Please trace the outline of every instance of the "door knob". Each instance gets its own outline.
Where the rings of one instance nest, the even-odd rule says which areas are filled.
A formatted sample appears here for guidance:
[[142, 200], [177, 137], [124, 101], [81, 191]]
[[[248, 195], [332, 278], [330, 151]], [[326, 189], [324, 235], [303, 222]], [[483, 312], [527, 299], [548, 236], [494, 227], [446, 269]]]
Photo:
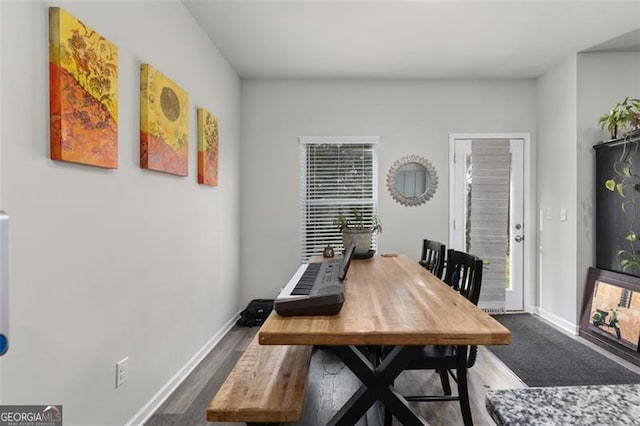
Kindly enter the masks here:
[[517, 243], [518, 241], [518, 243], [523, 241], [524, 240], [524, 236], [517, 235], [519, 236], [515, 236], [515, 238], [514, 238]]

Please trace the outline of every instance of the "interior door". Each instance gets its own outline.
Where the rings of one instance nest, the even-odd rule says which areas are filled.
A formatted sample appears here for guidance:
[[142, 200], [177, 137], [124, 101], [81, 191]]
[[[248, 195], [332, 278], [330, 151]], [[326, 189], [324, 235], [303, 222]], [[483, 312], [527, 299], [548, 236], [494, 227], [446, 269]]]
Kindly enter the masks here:
[[476, 138], [472, 139], [453, 139], [450, 194], [450, 248], [471, 253], [484, 260], [483, 280], [479, 306], [490, 312], [513, 311], [523, 310], [524, 244], [524, 140], [520, 138]]

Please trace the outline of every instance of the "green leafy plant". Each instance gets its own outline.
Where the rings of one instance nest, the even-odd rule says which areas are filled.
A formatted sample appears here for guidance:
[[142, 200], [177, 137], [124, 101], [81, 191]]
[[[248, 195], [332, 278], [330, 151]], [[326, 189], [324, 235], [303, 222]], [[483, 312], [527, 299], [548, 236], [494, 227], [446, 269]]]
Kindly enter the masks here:
[[615, 139], [620, 136], [625, 136], [629, 133], [640, 128], [640, 99], [626, 97], [622, 102], [618, 102], [608, 113], [601, 116], [598, 122], [602, 129], [608, 131], [613, 139]]
[[370, 229], [371, 233], [382, 232], [382, 224], [377, 216], [373, 216], [371, 222], [366, 220], [362, 211], [357, 208], [351, 208], [350, 215], [346, 215], [340, 212], [334, 219], [334, 224], [337, 225], [340, 231], [346, 230], [363, 230]]

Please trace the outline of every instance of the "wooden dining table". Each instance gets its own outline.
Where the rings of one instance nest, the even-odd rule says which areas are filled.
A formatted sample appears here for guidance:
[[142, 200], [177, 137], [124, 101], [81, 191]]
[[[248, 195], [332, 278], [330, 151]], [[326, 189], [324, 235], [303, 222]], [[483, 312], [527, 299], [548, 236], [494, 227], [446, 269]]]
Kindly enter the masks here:
[[[393, 255], [353, 261], [344, 282], [344, 305], [336, 316], [282, 316], [272, 313], [259, 330], [259, 343], [263, 345], [316, 345], [330, 348], [359, 379], [363, 384], [333, 417], [328, 424], [345, 425], [355, 424], [376, 401], [380, 401], [404, 424], [427, 424], [424, 420], [393, 386], [393, 381], [418, 354], [424, 345], [453, 345], [458, 347], [459, 364], [463, 371], [458, 371], [458, 379], [466, 379], [466, 355], [468, 345], [505, 345], [511, 342], [510, 331], [412, 259], [405, 255]], [[369, 358], [362, 347], [394, 346], [394, 349], [378, 364]]]

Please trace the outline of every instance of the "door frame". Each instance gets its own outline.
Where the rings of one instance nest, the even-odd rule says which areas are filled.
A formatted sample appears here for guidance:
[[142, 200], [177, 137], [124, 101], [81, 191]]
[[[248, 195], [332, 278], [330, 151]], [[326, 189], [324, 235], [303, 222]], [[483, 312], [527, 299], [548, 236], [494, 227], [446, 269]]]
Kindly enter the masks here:
[[[2, 153], [3, 144], [2, 131], [2, 104], [0, 101], [0, 176], [2, 176], [2, 164], [3, 160]], [[0, 404], [3, 404], [4, 401], [2, 392], [3, 384], [2, 372], [3, 356], [0, 356]], [[0, 209], [4, 208], [3, 207], [2, 200], [2, 183], [0, 180]], [[0, 99], [4, 99], [1, 97], [2, 85], [2, 71], [0, 66]], [[0, 0], [0, 25], [2, 21], [2, 5]]]
[[517, 132], [509, 133], [449, 133], [449, 140], [449, 203], [448, 222], [449, 242], [453, 234], [453, 221], [454, 201], [451, 195], [451, 189], [456, 176], [453, 165], [455, 149], [454, 142], [457, 139], [522, 139], [524, 144], [524, 209], [523, 228], [525, 237], [523, 251], [523, 306], [525, 312], [535, 312], [535, 297], [536, 293], [535, 284], [535, 260], [533, 256], [537, 239], [535, 223], [535, 195], [532, 185], [533, 180], [532, 171], [532, 151], [530, 133]]

